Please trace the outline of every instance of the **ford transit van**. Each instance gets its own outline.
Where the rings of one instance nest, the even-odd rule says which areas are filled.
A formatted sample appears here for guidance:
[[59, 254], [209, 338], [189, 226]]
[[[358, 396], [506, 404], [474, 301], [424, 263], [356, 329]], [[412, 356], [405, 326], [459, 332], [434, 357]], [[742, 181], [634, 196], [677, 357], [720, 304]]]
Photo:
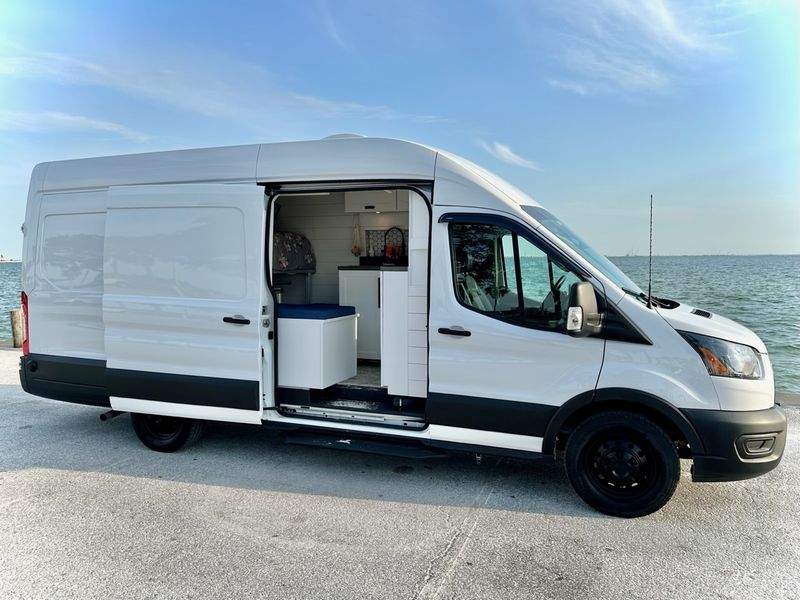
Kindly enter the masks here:
[[680, 459], [689, 461], [694, 482], [741, 480], [764, 474], [779, 464], [786, 440], [786, 418], [774, 400], [773, 372], [766, 346], [752, 331], [724, 317], [664, 298], [653, 298], [543, 206], [499, 178], [464, 159], [424, 145], [389, 139], [337, 136], [321, 140], [153, 153], [37, 164], [32, 174], [24, 227], [22, 302], [26, 332], [19, 376], [27, 393], [110, 409], [106, 416], [130, 412], [135, 433], [151, 449], [170, 453], [197, 439], [206, 421], [226, 421], [279, 427], [290, 442], [421, 457], [456, 451], [524, 457], [551, 455], [563, 460], [569, 479], [582, 500], [603, 513], [631, 518], [656, 511], [670, 499], [680, 479]]

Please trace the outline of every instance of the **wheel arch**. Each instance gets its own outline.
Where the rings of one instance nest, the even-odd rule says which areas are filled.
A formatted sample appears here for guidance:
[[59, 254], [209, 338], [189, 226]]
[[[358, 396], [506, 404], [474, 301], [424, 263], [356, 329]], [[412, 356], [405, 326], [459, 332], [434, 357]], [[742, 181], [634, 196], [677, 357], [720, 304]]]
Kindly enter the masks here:
[[568, 433], [580, 422], [592, 415], [611, 410], [625, 410], [643, 415], [651, 419], [671, 435], [677, 436], [689, 444], [692, 454], [703, 454], [705, 450], [701, 439], [694, 427], [684, 414], [668, 402], [650, 393], [630, 388], [604, 388], [582, 393], [570, 399], [559, 408], [550, 420], [543, 437], [542, 454], [552, 454], [560, 442], [559, 433]]

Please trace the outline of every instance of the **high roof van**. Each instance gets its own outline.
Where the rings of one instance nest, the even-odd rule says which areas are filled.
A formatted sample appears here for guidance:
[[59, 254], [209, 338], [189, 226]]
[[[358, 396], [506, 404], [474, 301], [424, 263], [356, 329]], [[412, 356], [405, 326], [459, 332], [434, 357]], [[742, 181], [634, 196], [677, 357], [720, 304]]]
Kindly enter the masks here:
[[555, 456], [563, 460], [570, 481], [582, 499], [603, 513], [631, 518], [656, 511], [670, 499], [680, 479], [680, 459], [691, 461], [694, 482], [741, 480], [764, 474], [779, 464], [786, 440], [786, 417], [775, 403], [773, 373], [766, 346], [752, 331], [724, 317], [668, 299], [648, 297], [630, 278], [544, 207], [504, 181], [464, 159], [428, 146], [390, 139], [337, 136], [323, 140], [164, 152], [42, 163], [33, 169], [24, 226], [23, 295], [25, 338], [19, 378], [30, 394], [111, 409], [104, 417], [130, 412], [135, 433], [151, 449], [171, 453], [198, 437], [206, 421], [226, 421], [278, 427], [289, 442], [422, 457], [457, 451], [518, 457]]

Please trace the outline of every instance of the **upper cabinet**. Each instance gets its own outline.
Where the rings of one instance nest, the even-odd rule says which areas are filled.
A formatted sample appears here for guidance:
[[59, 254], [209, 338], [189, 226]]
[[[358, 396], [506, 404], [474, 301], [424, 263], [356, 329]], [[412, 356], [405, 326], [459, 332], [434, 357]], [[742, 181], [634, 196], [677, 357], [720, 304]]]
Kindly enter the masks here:
[[371, 190], [367, 191], [345, 192], [345, 211], [349, 213], [370, 212], [408, 212], [409, 201], [408, 203], [409, 192], [406, 190]]

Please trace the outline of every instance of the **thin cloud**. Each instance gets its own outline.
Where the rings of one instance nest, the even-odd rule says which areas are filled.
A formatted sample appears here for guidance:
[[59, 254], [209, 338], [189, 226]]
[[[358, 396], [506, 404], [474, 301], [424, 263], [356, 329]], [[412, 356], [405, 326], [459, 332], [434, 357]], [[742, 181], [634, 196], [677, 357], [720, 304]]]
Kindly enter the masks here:
[[553, 87], [572, 92], [582, 96], [585, 96], [590, 92], [585, 85], [576, 82], [554, 79], [550, 79], [546, 82]]
[[514, 152], [508, 145], [495, 141], [490, 144], [481, 140], [479, 143], [480, 147], [496, 158], [509, 164], [533, 170], [540, 171], [541, 167], [535, 162], [520, 156]]
[[665, 93], [671, 85], [671, 78], [661, 67], [642, 57], [633, 58], [599, 47], [586, 46], [574, 48], [565, 54], [565, 62], [574, 71], [586, 74], [588, 78], [584, 83], [566, 81], [561, 87], [577, 93], [577, 89], [583, 89], [583, 96], [591, 93], [619, 91], [629, 93]]
[[[667, 0], [597, 0], [589, 3], [575, 0], [549, 4], [548, 10], [560, 25], [554, 41], [558, 48], [558, 62], [563, 70], [557, 77], [549, 77], [546, 82], [553, 87], [580, 95], [614, 94], [635, 95], [668, 93], [685, 73], [725, 56], [728, 50], [724, 42], [732, 33], [731, 26], [743, 9], [730, 5], [706, 2], [689, 7], [672, 3]], [[524, 15], [528, 20], [523, 26], [526, 36], [532, 39], [538, 30], [530, 22], [530, 15]]]
[[0, 111], [0, 130], [44, 133], [63, 132], [96, 132], [107, 133], [138, 142], [146, 142], [150, 140], [151, 136], [114, 122], [61, 112], [38, 112]]
[[330, 6], [326, 0], [319, 0], [317, 4], [323, 25], [330, 38], [340, 47], [345, 50], [351, 51], [350, 45], [346, 42], [342, 36], [330, 10]]
[[389, 120], [409, 120], [428, 123], [441, 122], [448, 122], [448, 119], [432, 115], [412, 115], [403, 113], [384, 105], [367, 105], [355, 102], [338, 101], [302, 94], [291, 94], [292, 98], [298, 103], [311, 110], [318, 115], [331, 118], [336, 117], [356, 115], [372, 119]]
[[171, 63], [164, 63], [163, 57], [155, 60], [93, 62], [62, 54], [46, 52], [19, 52], [13, 56], [0, 56], [0, 76], [44, 79], [70, 85], [94, 85], [209, 117], [229, 120], [254, 128], [269, 118], [274, 124], [312, 117], [323, 119], [347, 117], [372, 120], [405, 120], [428, 123], [446, 120], [433, 115], [416, 115], [404, 113], [383, 105], [370, 105], [344, 100], [335, 100], [288, 90], [276, 84], [270, 74], [257, 65], [228, 60], [224, 58], [209, 59], [200, 66], [193, 60], [184, 63], [175, 57]]

